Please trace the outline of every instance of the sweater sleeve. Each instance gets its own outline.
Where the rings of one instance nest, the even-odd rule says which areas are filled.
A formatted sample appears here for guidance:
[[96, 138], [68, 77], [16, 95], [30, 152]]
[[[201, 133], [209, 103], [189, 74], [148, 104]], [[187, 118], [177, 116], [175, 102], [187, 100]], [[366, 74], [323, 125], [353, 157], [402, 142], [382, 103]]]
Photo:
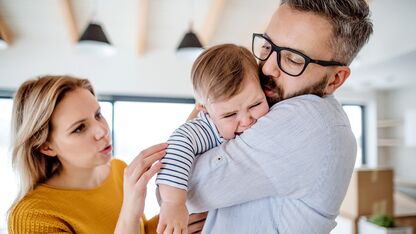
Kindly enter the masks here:
[[75, 233], [64, 221], [52, 215], [37, 209], [32, 209], [30, 203], [24, 202], [26, 203], [19, 203], [12, 211], [9, 217], [8, 222], [8, 230], [10, 234], [27, 233]]
[[165, 157], [161, 160], [162, 164], [162, 168], [158, 174], [156, 180], [156, 184], [164, 184], [186, 190], [188, 189], [188, 181], [190, 172], [191, 172], [196, 155], [203, 153], [210, 149], [215, 147], [220, 144], [221, 139], [218, 135], [215, 126], [205, 113], [200, 112], [197, 119], [187, 122], [173, 132], [169, 139]]

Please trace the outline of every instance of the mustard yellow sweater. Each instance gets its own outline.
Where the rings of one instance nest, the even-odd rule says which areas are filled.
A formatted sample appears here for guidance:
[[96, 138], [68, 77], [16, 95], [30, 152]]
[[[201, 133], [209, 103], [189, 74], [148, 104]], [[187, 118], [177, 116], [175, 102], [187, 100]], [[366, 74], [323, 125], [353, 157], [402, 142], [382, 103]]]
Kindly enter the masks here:
[[[123, 172], [126, 165], [123, 161], [113, 159], [111, 163], [111, 174], [102, 185], [97, 188], [88, 190], [66, 189], [57, 189], [44, 184], [37, 186], [36, 189], [23, 198], [13, 209], [9, 217], [8, 224], [9, 234], [18, 233], [113, 233], [117, 222], [122, 203], [123, 195]], [[145, 219], [140, 220], [141, 226], [141, 232], [146, 234], [155, 233], [155, 229], [157, 222], [157, 217], [147, 221]]]

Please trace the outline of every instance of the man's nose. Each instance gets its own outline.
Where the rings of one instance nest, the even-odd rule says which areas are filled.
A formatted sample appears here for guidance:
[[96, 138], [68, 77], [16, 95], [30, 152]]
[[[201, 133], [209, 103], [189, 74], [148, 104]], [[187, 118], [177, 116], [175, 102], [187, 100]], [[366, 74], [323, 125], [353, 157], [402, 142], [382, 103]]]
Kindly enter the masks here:
[[275, 51], [274, 50], [267, 60], [263, 62], [262, 70], [263, 74], [267, 76], [278, 77], [280, 74], [280, 70], [278, 66], [277, 59], [277, 55]]

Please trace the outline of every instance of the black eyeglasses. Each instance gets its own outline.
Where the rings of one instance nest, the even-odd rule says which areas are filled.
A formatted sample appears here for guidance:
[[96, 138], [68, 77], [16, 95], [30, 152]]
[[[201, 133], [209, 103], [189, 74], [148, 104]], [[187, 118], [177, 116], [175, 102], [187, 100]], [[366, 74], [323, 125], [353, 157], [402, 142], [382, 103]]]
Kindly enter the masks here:
[[253, 33], [252, 48], [253, 53], [256, 58], [262, 61], [266, 61], [275, 50], [277, 57], [277, 63], [280, 69], [285, 73], [291, 76], [300, 76], [305, 70], [309, 63], [313, 63], [318, 64], [322, 66], [345, 66], [341, 62], [331, 61], [318, 60], [312, 59], [299, 51], [289, 48], [276, 46], [272, 41], [261, 34]]

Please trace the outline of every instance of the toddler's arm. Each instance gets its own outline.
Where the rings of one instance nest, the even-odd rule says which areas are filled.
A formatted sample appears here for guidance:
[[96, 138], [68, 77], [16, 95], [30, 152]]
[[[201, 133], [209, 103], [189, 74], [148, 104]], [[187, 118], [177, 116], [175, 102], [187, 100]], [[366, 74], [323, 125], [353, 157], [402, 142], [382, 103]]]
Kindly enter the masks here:
[[177, 188], [163, 184], [159, 184], [159, 190], [161, 198], [161, 207], [159, 217], [159, 221], [157, 229], [157, 233], [164, 233], [166, 229], [169, 233], [187, 233], [187, 230], [189, 214], [185, 204], [186, 200], [186, 196], [187, 192], [185, 190]]

